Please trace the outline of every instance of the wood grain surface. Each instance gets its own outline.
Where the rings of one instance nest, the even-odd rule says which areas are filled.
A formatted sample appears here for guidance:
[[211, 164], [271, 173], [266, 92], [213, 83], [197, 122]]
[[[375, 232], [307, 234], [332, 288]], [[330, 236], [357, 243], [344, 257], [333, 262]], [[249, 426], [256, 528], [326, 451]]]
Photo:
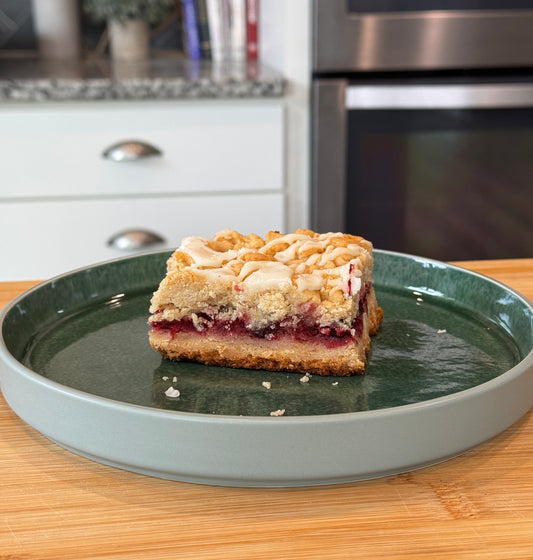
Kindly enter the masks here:
[[[501, 435], [459, 457], [425, 469], [376, 480], [331, 486], [290, 489], [257, 489], [214, 487], [160, 480], [112, 468], [82, 458], [60, 448], [19, 419], [0, 396], [0, 560], [117, 559], [232, 559], [236, 560], [354, 558], [391, 559], [533, 559], [533, 415], [531, 411]], [[533, 299], [533, 259], [459, 263], [463, 266], [498, 279]], [[34, 283], [0, 283], [0, 308]]]

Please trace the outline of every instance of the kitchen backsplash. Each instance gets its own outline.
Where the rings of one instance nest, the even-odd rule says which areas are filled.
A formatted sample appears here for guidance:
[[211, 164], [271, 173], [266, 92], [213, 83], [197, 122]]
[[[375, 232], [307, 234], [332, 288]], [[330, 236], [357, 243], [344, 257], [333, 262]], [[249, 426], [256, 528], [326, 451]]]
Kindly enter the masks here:
[[[0, 0], [0, 54], [8, 54], [13, 51], [35, 51], [37, 47], [32, 17], [32, 11], [31, 0]], [[178, 1], [176, 1], [176, 8], [171, 16], [156, 28], [152, 30], [151, 45], [152, 49], [183, 51], [182, 28], [182, 20]], [[93, 23], [80, 9], [82, 49], [85, 53], [95, 53], [100, 40], [105, 32], [105, 26]]]

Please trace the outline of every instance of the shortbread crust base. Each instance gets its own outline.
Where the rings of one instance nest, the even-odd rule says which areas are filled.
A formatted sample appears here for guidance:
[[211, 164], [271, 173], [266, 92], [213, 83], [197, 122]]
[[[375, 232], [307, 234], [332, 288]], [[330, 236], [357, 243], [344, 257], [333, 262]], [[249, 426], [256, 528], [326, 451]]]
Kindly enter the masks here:
[[377, 303], [373, 288], [368, 295], [368, 311], [363, 318], [362, 336], [345, 344], [331, 348], [320, 342], [304, 341], [292, 338], [282, 338], [270, 340], [240, 336], [222, 335], [206, 332], [201, 333], [181, 332], [172, 336], [168, 331], [152, 329], [149, 335], [150, 345], [166, 358], [177, 361], [190, 360], [209, 365], [276, 371], [293, 371], [320, 375], [345, 376], [363, 373], [366, 365], [367, 355], [370, 348], [370, 336], [376, 333], [382, 320], [383, 312]]

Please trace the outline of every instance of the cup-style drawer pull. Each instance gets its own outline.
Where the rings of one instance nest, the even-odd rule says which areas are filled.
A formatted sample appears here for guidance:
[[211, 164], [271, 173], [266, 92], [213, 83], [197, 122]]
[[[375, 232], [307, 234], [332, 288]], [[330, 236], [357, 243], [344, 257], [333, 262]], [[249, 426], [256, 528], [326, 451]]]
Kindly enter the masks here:
[[165, 242], [163, 238], [157, 234], [146, 230], [128, 230], [113, 235], [108, 241], [108, 245], [116, 249], [127, 251], [132, 251], [144, 249]]
[[135, 161], [149, 157], [156, 156], [160, 156], [164, 153], [160, 149], [148, 143], [136, 140], [126, 140], [112, 145], [105, 150], [102, 155], [104, 158], [119, 162]]

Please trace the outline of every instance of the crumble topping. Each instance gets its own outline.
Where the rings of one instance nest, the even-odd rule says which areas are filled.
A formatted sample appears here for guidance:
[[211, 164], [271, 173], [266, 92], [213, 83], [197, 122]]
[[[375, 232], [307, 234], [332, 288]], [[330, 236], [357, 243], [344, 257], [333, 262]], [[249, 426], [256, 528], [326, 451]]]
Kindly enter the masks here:
[[188, 266], [191, 270], [201, 271], [207, 277], [219, 277], [231, 279], [235, 284], [248, 289], [259, 288], [263, 290], [285, 284], [291, 284], [301, 291], [328, 291], [332, 301], [358, 292], [361, 285], [361, 278], [367, 259], [371, 258], [372, 244], [361, 237], [338, 233], [319, 234], [308, 230], [300, 229], [293, 233], [284, 235], [278, 232], [269, 232], [264, 240], [255, 234], [245, 236], [227, 228], [216, 234], [212, 240], [198, 237], [186, 237], [169, 261], [168, 266], [169, 271], [182, 270]]
[[316, 233], [310, 230], [300, 229], [285, 235], [278, 232], [269, 232], [264, 239], [255, 234], [245, 235], [226, 228], [210, 239], [198, 237], [185, 237], [180, 246], [167, 261], [167, 275], [152, 299], [150, 310], [155, 321], [174, 321], [190, 316], [198, 332], [210, 326], [211, 316], [220, 321], [237, 321], [245, 316], [247, 327], [257, 329], [276, 322], [293, 321], [298, 317], [307, 317], [317, 324], [323, 326], [335, 325], [350, 330], [359, 312], [359, 303], [371, 282], [372, 264], [372, 244], [361, 237], [340, 233]]

